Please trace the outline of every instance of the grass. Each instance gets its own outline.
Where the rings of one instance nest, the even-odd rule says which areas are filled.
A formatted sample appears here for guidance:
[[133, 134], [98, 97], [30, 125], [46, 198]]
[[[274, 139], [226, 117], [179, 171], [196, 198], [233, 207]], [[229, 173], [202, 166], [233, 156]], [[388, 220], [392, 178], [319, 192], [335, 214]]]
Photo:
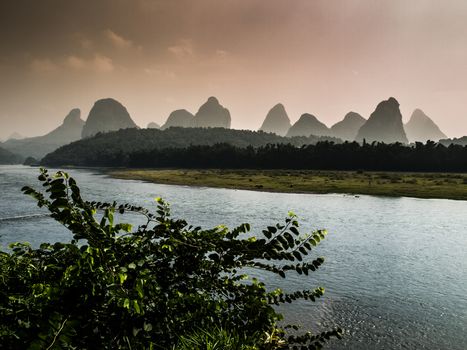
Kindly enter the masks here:
[[107, 173], [114, 178], [142, 180], [156, 183], [195, 186], [202, 186], [265, 191], [278, 192], [309, 193], [336, 193], [359, 194], [389, 196], [402, 196], [422, 198], [442, 198], [462, 200], [467, 200], [467, 174], [417, 173], [344, 171], [277, 170], [222, 170], [214, 169], [194, 170], [172, 169], [153, 169], [141, 170], [129, 169], [127, 170], [112, 170]]

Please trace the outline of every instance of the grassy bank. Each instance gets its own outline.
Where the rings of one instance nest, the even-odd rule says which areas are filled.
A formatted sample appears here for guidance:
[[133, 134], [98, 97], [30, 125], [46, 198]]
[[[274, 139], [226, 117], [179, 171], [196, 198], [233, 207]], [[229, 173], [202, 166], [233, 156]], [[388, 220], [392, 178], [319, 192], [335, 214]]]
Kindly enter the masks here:
[[337, 193], [360, 194], [392, 196], [403, 196], [423, 198], [441, 198], [467, 200], [467, 174], [412, 173], [380, 172], [330, 171], [273, 170], [218, 170], [214, 169], [198, 170], [130, 170], [114, 170], [107, 172], [111, 176], [117, 178], [142, 180], [156, 183], [241, 189], [280, 192], [315, 193]]

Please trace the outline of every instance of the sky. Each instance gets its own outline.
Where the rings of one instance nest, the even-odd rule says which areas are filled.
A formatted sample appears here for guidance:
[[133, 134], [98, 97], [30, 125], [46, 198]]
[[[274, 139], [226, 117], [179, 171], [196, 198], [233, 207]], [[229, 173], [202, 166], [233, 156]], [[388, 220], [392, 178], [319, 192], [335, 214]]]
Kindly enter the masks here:
[[231, 112], [233, 129], [258, 129], [270, 108], [281, 101], [293, 123], [304, 113], [311, 113], [329, 126], [342, 119], [347, 112], [356, 111], [367, 119], [379, 102], [393, 96], [400, 102], [403, 117], [406, 122], [415, 108], [420, 108], [437, 123], [449, 137], [467, 136], [467, 1], [461, 0], [120, 0], [0, 0], [0, 140], [15, 132], [28, 136], [42, 135], [58, 126], [71, 108], [79, 107], [85, 120], [94, 102], [100, 98], [113, 97], [125, 105], [135, 122], [142, 127], [153, 121], [162, 124], [172, 110], [184, 108], [194, 113], [209, 96], [215, 96]]

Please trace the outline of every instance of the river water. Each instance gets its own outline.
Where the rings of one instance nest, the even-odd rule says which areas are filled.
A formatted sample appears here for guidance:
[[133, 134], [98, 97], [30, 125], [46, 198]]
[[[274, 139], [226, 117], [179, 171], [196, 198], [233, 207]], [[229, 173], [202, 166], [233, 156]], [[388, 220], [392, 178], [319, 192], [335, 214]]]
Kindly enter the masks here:
[[[260, 232], [265, 226], [283, 221], [290, 209], [299, 216], [302, 233], [324, 228], [330, 233], [317, 250], [318, 255], [326, 258], [325, 265], [307, 278], [292, 274], [285, 279], [267, 274], [257, 275], [269, 285], [289, 290], [311, 288], [319, 285], [326, 288], [325, 296], [316, 302], [298, 302], [281, 309], [285, 314], [287, 323], [301, 323], [304, 329], [318, 330], [337, 325], [346, 330], [342, 341], [332, 341], [327, 347], [331, 349], [467, 349], [467, 201], [432, 199], [394, 198], [332, 194], [323, 195], [274, 193], [152, 184], [139, 181], [113, 179], [90, 170], [73, 169], [69, 172], [78, 182], [84, 197], [89, 200], [126, 202], [151, 208], [155, 207], [153, 198], [161, 196], [172, 205], [172, 216], [184, 218], [191, 224], [207, 228], [222, 224], [233, 227], [242, 222], [250, 223], [254, 232]], [[27, 241], [36, 246], [41, 242], [68, 241], [71, 237], [68, 231], [48, 217], [45, 211], [37, 207], [31, 198], [22, 194], [20, 188], [25, 185], [41, 188], [37, 180], [38, 169], [20, 166], [0, 166], [0, 247], [5, 250], [8, 243], [16, 241]], [[136, 218], [128, 217], [126, 222]]]

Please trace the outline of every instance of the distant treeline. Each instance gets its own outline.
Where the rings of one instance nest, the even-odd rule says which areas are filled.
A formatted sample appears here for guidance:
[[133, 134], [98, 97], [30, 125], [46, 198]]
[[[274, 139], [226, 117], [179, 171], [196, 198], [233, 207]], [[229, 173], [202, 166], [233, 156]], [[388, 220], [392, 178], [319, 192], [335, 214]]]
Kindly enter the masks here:
[[83, 139], [61, 147], [44, 157], [41, 164], [52, 166], [72, 165], [77, 166], [126, 166], [135, 153], [152, 151], [156, 149], [183, 148], [199, 145], [214, 145], [220, 143], [225, 143], [242, 148], [250, 146], [259, 147], [269, 144], [290, 143], [296, 146], [324, 141], [343, 142], [339, 139], [331, 137], [321, 137], [313, 136], [288, 138], [260, 131], [239, 130], [220, 128], [188, 128], [172, 127], [165, 130], [149, 129], [122, 129], [118, 131], [100, 134], [90, 138]]
[[258, 147], [240, 147], [225, 143], [221, 143], [213, 145], [194, 145], [183, 148], [176, 147], [138, 151], [119, 157], [109, 158], [101, 157], [103, 161], [83, 164], [89, 166], [101, 165], [119, 167], [148, 168], [214, 168], [285, 169], [359, 170], [388, 171], [459, 172], [467, 172], [467, 146], [452, 145], [448, 147], [432, 142], [425, 144], [417, 143], [413, 146], [407, 146], [397, 143], [393, 144], [375, 143], [362, 145], [356, 142], [348, 142], [337, 144], [328, 141], [324, 141], [313, 145], [305, 145], [300, 147], [290, 144], [270, 144]]

